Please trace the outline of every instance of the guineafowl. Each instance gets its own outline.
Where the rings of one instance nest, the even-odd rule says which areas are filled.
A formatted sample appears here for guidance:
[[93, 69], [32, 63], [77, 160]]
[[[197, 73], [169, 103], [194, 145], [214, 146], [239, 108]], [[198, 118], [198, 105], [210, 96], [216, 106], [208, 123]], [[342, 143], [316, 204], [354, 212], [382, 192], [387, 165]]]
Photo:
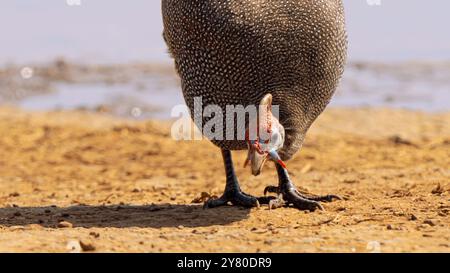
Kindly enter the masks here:
[[[229, 105], [258, 106], [258, 111], [265, 108], [269, 118], [257, 118], [258, 130], [265, 129], [269, 135], [263, 139], [257, 134], [256, 139], [241, 138], [227, 139], [214, 138], [210, 140], [221, 149], [226, 172], [226, 185], [224, 194], [219, 198], [206, 201], [205, 207], [211, 208], [230, 204], [247, 207], [254, 207], [264, 203], [274, 207], [290, 205], [302, 210], [324, 209], [320, 203], [339, 199], [337, 195], [318, 196], [302, 194], [298, 191], [289, 177], [285, 162], [299, 151], [309, 128], [330, 102], [343, 73], [347, 54], [347, 38], [342, 0], [162, 0], [162, 9], [164, 28], [163, 36], [180, 77], [184, 98], [193, 118], [203, 124], [211, 120], [211, 116], [202, 116], [202, 111], [209, 105], [219, 106], [225, 116], [225, 110]], [[278, 197], [254, 197], [241, 191], [233, 166], [231, 150], [248, 150], [248, 161], [254, 175], [259, 175], [266, 160], [275, 162], [280, 185], [267, 187], [265, 193], [276, 193]], [[200, 111], [195, 109], [195, 98], [201, 98], [202, 104]], [[276, 116], [271, 109], [275, 106], [279, 109]], [[245, 128], [248, 135], [249, 124]], [[226, 118], [224, 124], [230, 121]]]

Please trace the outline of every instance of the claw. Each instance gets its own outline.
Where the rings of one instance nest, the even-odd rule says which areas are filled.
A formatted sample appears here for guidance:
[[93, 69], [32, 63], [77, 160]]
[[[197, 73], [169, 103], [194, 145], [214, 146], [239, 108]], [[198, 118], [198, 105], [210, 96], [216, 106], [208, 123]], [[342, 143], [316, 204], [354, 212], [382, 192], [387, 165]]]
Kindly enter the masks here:
[[317, 211], [315, 210], [318, 209], [322, 211], [324, 211], [324, 209], [322, 205], [314, 202], [314, 203], [309, 204], [305, 205], [305, 204], [300, 205], [294, 204], [295, 207], [301, 210], [307, 210], [311, 212]]
[[333, 199], [342, 201], [343, 200], [344, 200], [341, 196], [337, 195], [330, 195], [332, 199], [330, 200], [333, 201]]
[[328, 195], [322, 196], [310, 195], [306, 193], [301, 193], [295, 186], [290, 179], [287, 171], [282, 165], [278, 164], [277, 166], [277, 170], [279, 177], [279, 187], [269, 186], [265, 188], [264, 192], [265, 196], [268, 193], [278, 193], [278, 198], [269, 202], [269, 209], [279, 208], [284, 205], [288, 205], [292, 204], [296, 208], [300, 210], [307, 210], [312, 211], [319, 210], [324, 211], [324, 208], [320, 202], [331, 202], [334, 200], [342, 200], [342, 198], [336, 195]]
[[304, 197], [293, 195], [291, 196], [287, 195], [289, 196], [284, 196], [284, 198], [288, 199], [288, 202], [293, 204], [297, 209], [302, 210], [308, 210], [312, 212], [313, 212], [317, 209], [324, 211], [323, 207], [319, 202], [308, 199], [302, 198]]
[[322, 202], [332, 202], [336, 200], [342, 200], [344, 199], [337, 195], [326, 195], [322, 196], [316, 195], [310, 195], [306, 193], [303, 193], [297, 190], [295, 190], [298, 195], [302, 197], [313, 201]]
[[[206, 201], [204, 205], [204, 209], [220, 207], [221, 206], [225, 206], [229, 203], [240, 206], [245, 207], [252, 208], [250, 207], [255, 207], [259, 208], [261, 205], [260, 206], [260, 201], [258, 199], [239, 190], [240, 191], [233, 191], [227, 192], [219, 198], [211, 198], [207, 201]], [[264, 199], [261, 200], [264, 202]]]
[[226, 205], [228, 202], [222, 197], [220, 198], [211, 198], [207, 200], [204, 204], [203, 209], [207, 209], [217, 207]]
[[265, 196], [263, 197], [259, 197], [257, 198], [260, 204], [265, 205], [265, 204], [269, 204], [270, 202], [271, 201], [277, 198], [273, 196]]
[[294, 207], [300, 210], [305, 210], [314, 211], [318, 209], [322, 211], [325, 211], [324, 207], [318, 202], [331, 202], [335, 200], [341, 200], [343, 199], [336, 195], [316, 196], [306, 196], [298, 191], [294, 190], [285, 189], [280, 192], [279, 187], [269, 186], [264, 190], [264, 194], [267, 195], [267, 193], [279, 193], [278, 198], [269, 201], [269, 209], [275, 209], [280, 208], [286, 205], [293, 204]]
[[319, 203], [318, 202], [318, 206], [319, 210], [324, 211], [326, 211], [324, 207]]
[[266, 197], [267, 193], [279, 193], [279, 187], [273, 186], [267, 186], [264, 190], [264, 194]]
[[329, 195], [325, 196], [327, 197], [327, 202], [333, 202], [335, 200], [343, 200], [343, 198], [337, 195]]
[[234, 170], [233, 165], [231, 154], [230, 150], [222, 150], [222, 154], [225, 166], [226, 178], [226, 186], [223, 194], [220, 198], [210, 199], [204, 204], [204, 208], [213, 208], [227, 205], [230, 203], [233, 205], [240, 206], [248, 208], [256, 207], [260, 208], [261, 203], [266, 204], [270, 201], [269, 197], [256, 198], [250, 195], [243, 192], [240, 188], [239, 183]]

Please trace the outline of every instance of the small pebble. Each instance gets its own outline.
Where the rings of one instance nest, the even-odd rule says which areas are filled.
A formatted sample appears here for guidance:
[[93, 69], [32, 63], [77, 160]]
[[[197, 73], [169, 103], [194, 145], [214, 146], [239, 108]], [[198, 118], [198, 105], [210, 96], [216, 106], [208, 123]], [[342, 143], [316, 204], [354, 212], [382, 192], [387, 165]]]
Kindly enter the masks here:
[[100, 236], [100, 234], [96, 232], [90, 232], [89, 235], [95, 238], [99, 238]]
[[424, 221], [424, 224], [427, 224], [431, 226], [436, 226], [437, 225], [436, 221], [431, 219], [428, 219]]
[[60, 228], [72, 228], [73, 226], [73, 224], [67, 221], [62, 221], [58, 223], [57, 227]]
[[23, 226], [12, 226], [11, 225], [10, 230], [15, 231], [22, 230], [20, 231], [25, 230], [25, 227]]
[[66, 246], [66, 249], [68, 249], [70, 253], [81, 253], [82, 249], [82, 248], [79, 241], [77, 240], [72, 240], [68, 242]]
[[253, 227], [250, 231], [257, 234], [263, 234], [269, 232], [269, 229], [263, 228], [259, 228]]

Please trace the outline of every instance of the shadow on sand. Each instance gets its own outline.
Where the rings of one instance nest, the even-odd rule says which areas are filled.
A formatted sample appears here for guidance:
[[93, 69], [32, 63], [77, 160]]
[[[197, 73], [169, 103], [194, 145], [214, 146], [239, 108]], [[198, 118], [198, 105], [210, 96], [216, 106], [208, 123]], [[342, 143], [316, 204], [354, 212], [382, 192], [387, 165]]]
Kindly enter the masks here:
[[216, 225], [224, 225], [239, 221], [247, 218], [249, 214], [250, 210], [236, 207], [225, 207], [206, 210], [200, 205], [183, 205], [161, 204], [155, 204], [146, 206], [129, 206], [125, 205], [105, 206], [73, 206], [64, 208], [54, 207], [22, 207], [0, 208], [0, 226], [6, 227], [17, 226], [24, 226], [32, 224], [38, 224], [44, 227], [51, 228], [56, 228], [60, 221], [68, 221], [75, 227], [93, 228], [94, 227], [112, 227], [116, 228], [137, 227], [148, 227], [153, 228], [186, 226], [187, 227], [206, 227]]

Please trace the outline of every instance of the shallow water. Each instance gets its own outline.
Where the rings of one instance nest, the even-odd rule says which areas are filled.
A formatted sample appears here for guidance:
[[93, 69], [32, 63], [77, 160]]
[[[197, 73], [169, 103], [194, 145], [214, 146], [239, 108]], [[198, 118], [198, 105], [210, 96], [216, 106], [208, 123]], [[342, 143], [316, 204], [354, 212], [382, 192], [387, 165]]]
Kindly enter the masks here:
[[352, 65], [347, 68], [340, 86], [331, 104], [335, 106], [365, 106], [388, 107], [427, 111], [432, 112], [446, 111], [450, 110], [450, 67], [446, 64], [428, 63], [430, 64], [407, 64], [393, 65], [367, 64], [367, 66], [362, 68], [358, 65]]
[[[349, 58], [351, 62], [345, 73], [344, 78], [331, 105], [348, 107], [371, 106], [393, 107], [429, 111], [450, 111], [450, 35], [442, 35], [448, 33], [450, 1], [444, 0], [425, 1], [421, 0], [367, 1], [344, 0], [349, 37]], [[3, 36], [0, 54], [0, 68], [8, 67], [12, 63], [33, 67], [38, 63], [45, 63], [59, 56], [76, 63], [116, 63], [121, 64], [137, 62], [171, 64], [162, 36], [162, 21], [159, 1], [136, 0], [128, 2], [116, 0], [98, 0], [94, 1], [76, 0], [56, 0], [40, 1], [16, 0], [0, 2], [0, 31]], [[74, 81], [63, 81], [48, 79], [30, 84], [17, 81], [18, 85], [0, 82], [0, 103], [12, 103], [27, 109], [45, 110], [58, 109], [87, 109], [106, 110], [118, 115], [136, 118], [168, 118], [173, 106], [184, 103], [177, 78], [173, 76], [168, 80], [159, 74], [147, 74], [138, 76], [126, 75], [129, 79], [112, 84], [104, 81], [80, 81], [77, 76]], [[1, 79], [9, 81], [20, 73], [13, 72], [13, 76], [6, 76]], [[120, 71], [114, 75], [113, 82], [123, 77]], [[424, 63], [407, 63], [411, 60], [424, 60]], [[96, 74], [85, 74], [90, 79]]]
[[184, 104], [182, 96], [175, 86], [154, 88], [155, 84], [151, 82], [143, 89], [137, 88], [132, 84], [124, 84], [110, 85], [102, 83], [86, 84], [58, 84], [56, 92], [40, 95], [28, 97], [18, 102], [19, 107], [29, 110], [68, 110], [81, 109], [97, 111], [107, 111], [119, 116], [141, 119], [147, 118], [164, 119], [170, 118], [170, 111], [175, 105]]
[[[387, 107], [437, 112], [450, 110], [450, 63], [413, 63], [395, 64], [353, 63], [348, 65], [340, 85], [332, 101], [330, 106], [357, 107]], [[148, 118], [166, 119], [171, 117], [172, 108], [184, 104], [178, 78], [173, 74], [163, 75], [131, 73], [126, 81], [111, 84], [100, 81], [89, 82], [81, 81], [60, 82], [50, 83], [55, 92], [44, 92], [24, 97], [14, 102], [25, 109], [36, 110], [82, 109], [101, 111], [106, 111], [119, 116], [139, 119]], [[91, 78], [102, 78], [94, 75], [89, 74]], [[123, 67], [124, 75], [127, 69]]]

